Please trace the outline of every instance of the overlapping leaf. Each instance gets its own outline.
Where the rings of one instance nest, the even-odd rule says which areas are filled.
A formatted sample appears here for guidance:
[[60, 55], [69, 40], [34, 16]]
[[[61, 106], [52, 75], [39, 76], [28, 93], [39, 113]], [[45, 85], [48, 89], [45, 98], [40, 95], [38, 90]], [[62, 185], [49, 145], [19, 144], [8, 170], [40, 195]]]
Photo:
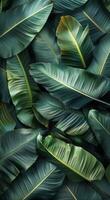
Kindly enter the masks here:
[[50, 163], [44, 160], [40, 160], [37, 162], [28, 170], [22, 175], [18, 176], [18, 178], [10, 185], [9, 189], [5, 192], [1, 198], [1, 200], [5, 199], [6, 200], [15, 200], [24, 199], [33, 199], [35, 198], [43, 200], [50, 199], [55, 195], [59, 188], [62, 184], [64, 179], [64, 175], [62, 171], [61, 173], [61, 170], [57, 169], [57, 167]]
[[74, 18], [70, 16], [63, 16], [60, 21], [59, 25], [57, 29], [57, 34], [58, 44], [61, 50], [62, 57], [62, 61], [66, 64], [75, 67], [86, 68], [90, 59], [92, 53], [93, 47], [93, 45], [89, 35], [89, 30], [87, 26], [85, 29], [84, 29], [80, 23]]
[[38, 135], [37, 139], [39, 148], [48, 154], [63, 167], [74, 173], [78, 174], [79, 175], [88, 181], [99, 180], [103, 177], [104, 173], [104, 168], [102, 164], [91, 154], [80, 147], [75, 146], [64, 142], [50, 135], [44, 138], [40, 135]]
[[[29, 44], [34, 38], [39, 31], [40, 33], [40, 31], [44, 25], [52, 9], [52, 5], [50, 2], [50, 0], [34, 0], [34, 1], [24, 4], [13, 9], [12, 10], [10, 9], [6, 12], [1, 13], [0, 16], [0, 57], [1, 57], [5, 58], [10, 57], [19, 53], [29, 45]], [[13, 12], [13, 17], [11, 17], [12, 15]], [[7, 24], [7, 20], [8, 18], [8, 22]]]
[[10, 182], [13, 181], [20, 172], [21, 171], [23, 171], [29, 168], [36, 160], [38, 156], [36, 150], [36, 138], [39, 131], [30, 129], [16, 129], [15, 131], [4, 134], [0, 137], [0, 192], [5, 189]]
[[97, 139], [97, 140], [101, 146], [102, 146], [103, 150], [109, 159], [110, 157], [110, 148], [109, 150], [110, 142], [110, 113], [108, 112], [101, 112], [97, 110], [92, 110], [89, 112], [89, 116], [88, 116], [91, 127], [95, 134], [95, 136]]
[[[73, 109], [68, 108], [70, 107], [65, 107], [64, 104], [59, 101], [57, 100], [59, 99], [54, 98], [51, 96], [46, 94], [42, 94], [40, 98], [39, 99], [36, 104], [34, 104], [35, 109], [44, 117], [48, 120], [50, 120], [50, 124], [51, 122], [52, 121], [57, 122], [54, 126], [63, 132], [64, 132], [69, 135], [80, 135], [86, 132], [89, 128], [89, 126], [82, 112], [81, 111], [77, 111]], [[45, 102], [44, 100], [45, 98]]]
[[83, 5], [88, 1], [86, 0], [76, 0], [78, 1], [74, 0], [54, 0], [54, 11], [57, 13], [62, 13], [63, 12], [64, 13], [68, 11], [69, 9], [69, 11], [73, 11], [75, 9], [82, 6]]
[[30, 72], [32, 76], [36, 82], [42, 84], [50, 93], [56, 97], [57, 97], [66, 104], [71, 104], [75, 109], [81, 107], [89, 102], [94, 100], [98, 102], [103, 103], [107, 105], [110, 105], [110, 104], [105, 102], [99, 99], [103, 96], [110, 90], [110, 82], [109, 80], [99, 76], [97, 76], [82, 69], [73, 68], [69, 67], [61, 67], [56, 65], [45, 63], [38, 63], [40, 64], [35, 64], [31, 65], [31, 69]]

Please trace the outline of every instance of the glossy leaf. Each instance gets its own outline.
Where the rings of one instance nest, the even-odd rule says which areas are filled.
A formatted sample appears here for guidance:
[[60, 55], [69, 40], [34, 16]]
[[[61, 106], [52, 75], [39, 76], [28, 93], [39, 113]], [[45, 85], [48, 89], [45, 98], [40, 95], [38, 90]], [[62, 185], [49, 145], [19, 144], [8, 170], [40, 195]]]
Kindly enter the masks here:
[[82, 26], [76, 19], [70, 16], [62, 16], [59, 25], [57, 29], [57, 34], [58, 44], [61, 50], [62, 57], [62, 61], [66, 64], [70, 66], [83, 68], [87, 68], [88, 62], [89, 61], [92, 54], [93, 46], [91, 39], [89, 35], [89, 31], [88, 27], [84, 28]]
[[[29, 44], [34, 38], [39, 31], [40, 33], [40, 31], [44, 25], [52, 9], [52, 4], [50, 4], [50, 0], [42, 1], [44, 0], [35, 0], [29, 3], [25, 4], [22, 5], [22, 6], [14, 8], [15, 9], [10, 9], [6, 12], [1, 13], [0, 16], [0, 28], [1, 26], [0, 33], [0, 57], [6, 58], [10, 57], [19, 53], [29, 45]], [[13, 19], [11, 16], [13, 11]], [[7, 24], [7, 20], [8, 18], [8, 22]], [[13, 36], [14, 34], [14, 38]]]
[[[65, 105], [59, 101], [57, 100], [59, 99], [54, 98], [51, 96], [46, 94], [42, 94], [38, 101], [34, 105], [35, 109], [44, 117], [48, 120], [51, 120], [50, 123], [51, 124], [51, 121], [55, 122], [57, 122], [55, 126], [55, 127], [63, 132], [64, 132], [69, 135], [80, 135], [86, 132], [89, 128], [89, 126], [82, 112], [81, 111], [77, 111], [73, 109], [68, 108], [70, 107], [65, 107]], [[45, 98], [45, 102], [44, 100]]]
[[98, 102], [103, 103], [107, 105], [110, 105], [110, 104], [105, 102], [99, 99], [103, 96], [110, 90], [110, 82], [109, 80], [99, 76], [97, 76], [82, 69], [73, 68], [69, 67], [65, 67], [55, 66], [51, 64], [45, 63], [40, 63], [38, 64], [32, 64], [31, 67], [30, 73], [35, 81], [40, 84], [42, 84], [50, 93], [56, 97], [57, 97], [66, 104], [71, 104], [75, 109], [83, 106], [89, 102], [94, 100]]
[[91, 154], [80, 147], [69, 144], [57, 139], [50, 135], [44, 138], [40, 135], [38, 135], [37, 139], [38, 145], [41, 150], [46, 152], [48, 154], [55, 160], [63, 167], [74, 173], [78, 174], [80, 176], [89, 181], [98, 180], [99, 180], [103, 177], [104, 173], [104, 168], [102, 164]]
[[29, 126], [32, 126], [34, 118], [34, 114], [32, 108], [33, 101], [37, 98], [38, 89], [37, 85], [34, 84], [30, 78], [28, 72], [29, 68], [29, 64], [27, 58], [26, 56], [25, 58], [25, 54], [21, 54], [23, 55], [18, 55], [12, 58], [8, 59], [7, 64], [7, 74], [9, 91], [12, 99], [13, 103], [15, 106], [17, 112], [17, 116], [21, 122]]
[[10, 200], [29, 199], [33, 199], [35, 198], [43, 200], [50, 199], [55, 195], [59, 188], [62, 184], [64, 179], [64, 175], [57, 167], [50, 163], [44, 160], [40, 160], [37, 162], [28, 170], [22, 175], [18, 176], [18, 178], [10, 185], [9, 189], [5, 192], [1, 198], [1, 200], [5, 199], [6, 200]]

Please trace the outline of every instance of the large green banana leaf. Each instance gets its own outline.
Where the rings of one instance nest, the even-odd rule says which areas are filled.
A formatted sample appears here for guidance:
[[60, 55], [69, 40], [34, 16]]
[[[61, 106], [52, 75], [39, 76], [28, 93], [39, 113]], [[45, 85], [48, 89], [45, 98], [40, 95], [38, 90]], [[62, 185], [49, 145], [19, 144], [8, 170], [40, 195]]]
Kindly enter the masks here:
[[89, 121], [90, 124], [92, 129], [95, 134], [95, 136], [97, 139], [97, 140], [103, 149], [103, 150], [108, 158], [110, 159], [110, 113], [108, 112], [101, 112], [97, 110], [90, 110], [88, 117]]
[[35, 56], [36, 62], [45, 62], [56, 63], [58, 64], [60, 59], [60, 55], [59, 50], [56, 39], [55, 30], [54, 31], [55, 27], [55, 21], [53, 17], [51, 20], [48, 20], [48, 23], [46, 23], [45, 27], [44, 27], [34, 40], [33, 39], [32, 46], [33, 52]]
[[[37, 33], [41, 30], [45, 23], [52, 9], [52, 5], [50, 2], [50, 0], [35, 0], [26, 4], [21, 5], [14, 9], [10, 9], [6, 12], [1, 13], [0, 16], [0, 57], [7, 58], [19, 53], [25, 48], [29, 45], [29, 43], [33, 40]], [[13, 17], [11, 17], [12, 15], [13, 12]], [[7, 24], [7, 20], [8, 18], [8, 22]], [[14, 34], [14, 38], [13, 36]]]
[[[38, 101], [34, 104], [35, 109], [44, 117], [48, 120], [55, 122], [57, 122], [55, 126], [53, 127], [55, 127], [69, 135], [80, 135], [86, 132], [89, 128], [89, 126], [82, 112], [81, 111], [77, 111], [68, 107], [67, 107], [57, 99], [52, 97], [52, 96], [45, 94], [41, 94], [41, 96]], [[45, 102], [44, 100], [45, 98]]]
[[35, 85], [29, 76], [28, 72], [29, 66], [28, 55], [24, 55], [26, 54], [24, 53], [20, 55], [18, 55], [7, 60], [7, 74], [9, 91], [12, 99], [13, 103], [15, 106], [17, 112], [17, 116], [21, 122], [29, 126], [32, 126], [34, 119], [34, 114], [32, 108], [33, 101], [37, 98], [38, 89], [37, 85]]
[[50, 163], [44, 160], [41, 160], [41, 159], [35, 163], [32, 167], [23, 174], [19, 176], [16, 179], [10, 186], [8, 190], [1, 196], [1, 200], [26, 200], [26, 199], [30, 200], [34, 199], [39, 200], [47, 200], [52, 199], [52, 198], [57, 192], [59, 188], [62, 184], [64, 179], [64, 174], [57, 167]]
[[0, 102], [3, 102], [8, 103], [10, 98], [9, 95], [8, 86], [7, 82], [6, 71], [2, 68], [0, 68], [0, 89], [1, 87], [0, 92]]
[[14, 180], [19, 173], [23, 171], [28, 169], [36, 160], [38, 156], [37, 154], [36, 147], [36, 138], [39, 131], [30, 129], [25, 129], [21, 128], [23, 129], [17, 129], [6, 134], [1, 135], [0, 138], [0, 192], [5, 189], [10, 182]]
[[85, 4], [88, 0], [76, 0], [78, 1], [74, 0], [56, 0], [52, 1], [54, 2], [54, 11], [57, 13], [62, 13], [63, 12], [64, 13], [68, 11], [68, 10], [71, 11], [72, 11], [77, 8], [80, 7]]
[[50, 93], [56, 97], [57, 97], [66, 104], [68, 104], [72, 106], [76, 109], [81, 107], [86, 104], [86, 103], [94, 100], [101, 103], [105, 103], [105, 104], [110, 106], [110, 104], [103, 101], [99, 99], [106, 94], [110, 89], [110, 80], [93, 74], [86, 71], [82, 69], [80, 69], [69, 67], [62, 67], [48, 63], [42, 63], [36, 64], [36, 63], [31, 65], [31, 68], [30, 72], [35, 81], [43, 85]]
[[89, 71], [96, 74], [108, 77], [110, 78], [110, 36], [109, 34], [107, 35], [101, 40], [100, 41], [94, 52], [94, 57], [92, 62], [88, 68], [88, 72]]
[[102, 200], [102, 197], [90, 186], [87, 182], [75, 183], [67, 181], [65, 181], [64, 185], [62, 187], [59, 191], [59, 193], [55, 196], [54, 200]]
[[89, 20], [98, 28], [100, 32], [104, 33], [104, 34], [110, 31], [110, 17], [103, 8], [103, 5], [96, 0], [89, 0], [85, 6], [83, 13], [84, 13], [84, 14], [88, 19]]
[[88, 66], [88, 61], [90, 60], [92, 49], [93, 51], [93, 45], [91, 40], [89, 36], [89, 31], [88, 27], [84, 28], [82, 26], [76, 19], [71, 16], [62, 16], [59, 25], [57, 29], [57, 34], [58, 44], [61, 50], [62, 57], [62, 61], [66, 64], [70, 66], [76, 67], [85, 68]]
[[44, 138], [39, 134], [37, 138], [38, 146], [40, 149], [48, 154], [63, 167], [68, 170], [79, 175], [88, 181], [99, 180], [103, 177], [104, 173], [104, 168], [102, 164], [91, 154], [82, 148], [65, 142], [56, 138], [51, 135], [48, 135], [48, 136]]
[[13, 131], [16, 125], [16, 123], [14, 119], [12, 117], [8, 109], [8, 106], [6, 104], [0, 103], [0, 134], [5, 133], [11, 131]]

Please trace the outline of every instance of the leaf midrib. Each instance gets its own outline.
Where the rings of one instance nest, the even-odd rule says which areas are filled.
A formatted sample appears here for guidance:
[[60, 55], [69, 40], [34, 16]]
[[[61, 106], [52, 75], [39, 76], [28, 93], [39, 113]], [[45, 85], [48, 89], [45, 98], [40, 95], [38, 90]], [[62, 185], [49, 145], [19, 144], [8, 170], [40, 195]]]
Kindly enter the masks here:
[[9, 152], [7, 152], [9, 153], [4, 156], [3, 157], [0, 161], [0, 165], [1, 165], [3, 161], [14, 154], [20, 150], [24, 147], [24, 145], [28, 144], [29, 142], [33, 140], [36, 135], [34, 134], [32, 134], [31, 138], [30, 138], [24, 142], [16, 148], [13, 148], [15, 149]]
[[83, 13], [95, 26], [103, 33], [105, 33], [105, 31], [103, 31], [99, 25], [95, 23], [97, 22], [93, 21], [93, 19], [88, 15], [86, 11], [83, 11]]
[[61, 160], [57, 157], [56, 158], [56, 154], [54, 157], [54, 153], [53, 155], [51, 151], [48, 150], [50, 149], [47, 149], [47, 147], [42, 144], [44, 143], [40, 142], [44, 149], [46, 149], [47, 152], [53, 157], [60, 163], [61, 163], [67, 168], [74, 172], [85, 179], [89, 181], [93, 180], [95, 179], [90, 179], [87, 177], [86, 177], [79, 172], [72, 168], [70, 167], [72, 166], [68, 165]]
[[30, 196], [43, 182], [55, 171], [55, 168], [50, 171], [50, 172], [45, 178], [41, 180], [37, 186], [33, 188], [34, 189], [30, 192], [28, 192], [30, 193], [26, 195], [23, 199], [24, 200]]
[[48, 73], [40, 71], [42, 72], [40, 73], [42, 73], [46, 74], [49, 78], [54, 80], [59, 83], [72, 90], [80, 94], [81, 95], [85, 96], [96, 101], [101, 102], [99, 103], [104, 103], [106, 105], [110, 106], [110, 104], [101, 100], [94, 97], [90, 96], [85, 93], [80, 91], [80, 90], [74, 88], [67, 84], [66, 84], [60, 80], [57, 79], [52, 76], [51, 74], [51, 77]]
[[51, 6], [52, 4], [45, 6], [32, 14], [33, 15], [30, 15], [27, 17], [23, 19], [17, 23], [15, 24], [6, 31], [0, 35], [0, 39], [1, 38], [9, 32], [19, 25], [23, 22], [35, 15], [40, 12], [46, 8]]
[[[76, 40], [73, 34], [73, 32], [72, 34], [67, 23], [65, 21], [65, 25], [63, 19], [62, 22], [64, 25], [65, 26], [66, 26], [70, 36], [72, 39], [73, 46], [75, 43], [76, 48], [78, 52], [82, 63], [84, 67], [85, 68], [86, 68], [86, 64], [83, 57], [82, 53]], [[65, 17], [64, 18], [65, 20]]]
[[67, 185], [66, 186], [66, 187], [74, 199], [74, 200], [78, 200], [75, 195]]
[[22, 70], [23, 71], [24, 77], [26, 84], [29, 96], [30, 101], [31, 103], [30, 108], [32, 106], [32, 102], [33, 100], [31, 88], [29, 83], [27, 75], [24, 69], [24, 67], [21, 60], [20, 59], [18, 55], [16, 55], [17, 59]]

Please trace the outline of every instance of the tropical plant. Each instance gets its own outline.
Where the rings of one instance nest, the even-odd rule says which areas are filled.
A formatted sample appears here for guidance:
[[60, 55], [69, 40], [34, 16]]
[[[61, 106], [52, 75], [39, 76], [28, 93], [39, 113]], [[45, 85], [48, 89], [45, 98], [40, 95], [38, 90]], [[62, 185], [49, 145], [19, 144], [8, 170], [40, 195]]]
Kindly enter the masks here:
[[94, 200], [110, 200], [110, 1], [108, 0], [11, 0], [0, 0], [0, 100], [0, 200]]

